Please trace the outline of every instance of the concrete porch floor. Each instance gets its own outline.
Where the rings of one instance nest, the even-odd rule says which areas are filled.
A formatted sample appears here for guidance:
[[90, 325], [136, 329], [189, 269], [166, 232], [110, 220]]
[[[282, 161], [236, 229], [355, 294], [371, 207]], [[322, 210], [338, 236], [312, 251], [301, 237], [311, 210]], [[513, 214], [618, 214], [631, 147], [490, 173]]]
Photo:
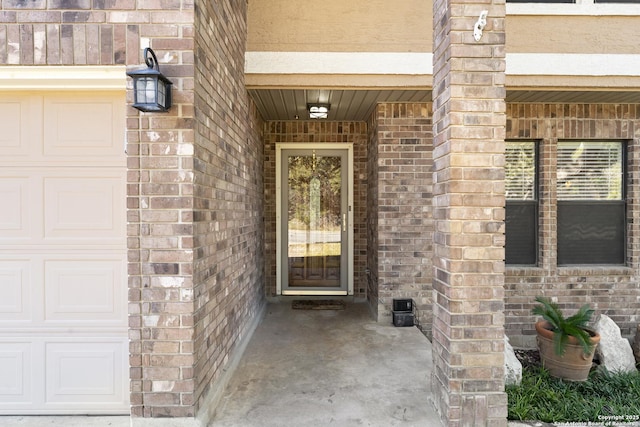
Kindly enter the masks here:
[[223, 395], [211, 426], [281, 427], [286, 426], [441, 426], [431, 399], [430, 377], [432, 368], [431, 344], [416, 327], [397, 328], [390, 324], [380, 324], [372, 320], [366, 303], [347, 303], [346, 310], [293, 310], [290, 301], [267, 305], [265, 317], [257, 328], [237, 369]]

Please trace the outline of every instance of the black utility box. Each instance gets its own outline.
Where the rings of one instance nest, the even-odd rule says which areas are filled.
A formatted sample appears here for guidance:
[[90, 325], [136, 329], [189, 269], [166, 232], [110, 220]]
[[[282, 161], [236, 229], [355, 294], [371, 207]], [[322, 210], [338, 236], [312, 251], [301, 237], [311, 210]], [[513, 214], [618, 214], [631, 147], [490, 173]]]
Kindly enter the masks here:
[[394, 326], [399, 327], [414, 326], [414, 315], [412, 312], [400, 311], [393, 311], [393, 322]]
[[394, 326], [399, 327], [414, 326], [413, 302], [412, 299], [393, 299], [393, 309], [392, 313], [393, 317], [393, 322]]
[[412, 299], [393, 299], [393, 311], [412, 311], [413, 309], [413, 303]]

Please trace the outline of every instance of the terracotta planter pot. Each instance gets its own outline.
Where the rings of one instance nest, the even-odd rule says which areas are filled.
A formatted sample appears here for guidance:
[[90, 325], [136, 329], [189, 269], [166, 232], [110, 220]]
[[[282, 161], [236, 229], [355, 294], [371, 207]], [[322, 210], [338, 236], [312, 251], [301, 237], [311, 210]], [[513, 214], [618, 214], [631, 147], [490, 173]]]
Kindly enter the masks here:
[[589, 354], [585, 354], [582, 347], [575, 338], [570, 336], [567, 344], [565, 353], [560, 356], [555, 353], [553, 339], [554, 333], [551, 326], [548, 322], [543, 320], [536, 323], [535, 326], [537, 333], [537, 341], [542, 363], [552, 376], [572, 381], [585, 381], [588, 377], [592, 364], [595, 349], [600, 340], [600, 335], [596, 332], [590, 329], [586, 329], [591, 335], [592, 350]]

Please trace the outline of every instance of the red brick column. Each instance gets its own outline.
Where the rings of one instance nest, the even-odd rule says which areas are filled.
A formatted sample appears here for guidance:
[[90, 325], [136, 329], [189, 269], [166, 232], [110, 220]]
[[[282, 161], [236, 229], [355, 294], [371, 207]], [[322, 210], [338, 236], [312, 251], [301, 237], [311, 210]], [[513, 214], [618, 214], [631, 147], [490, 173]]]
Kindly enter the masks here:
[[[433, 384], [435, 403], [446, 426], [506, 426], [507, 404], [503, 378], [504, 318], [504, 180], [505, 90], [504, 29], [505, 7], [504, 0], [477, 3], [461, 0], [434, 0], [434, 189], [433, 196], [435, 227], [434, 240], [434, 313], [433, 336], [434, 366]], [[474, 26], [483, 10], [488, 10], [487, 24], [479, 41], [474, 40]]]

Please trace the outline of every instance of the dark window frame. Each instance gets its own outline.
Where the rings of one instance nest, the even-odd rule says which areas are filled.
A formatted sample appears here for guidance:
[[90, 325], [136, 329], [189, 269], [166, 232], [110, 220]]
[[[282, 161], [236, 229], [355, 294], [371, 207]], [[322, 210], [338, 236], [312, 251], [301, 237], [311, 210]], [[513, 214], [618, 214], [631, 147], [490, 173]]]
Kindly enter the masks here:
[[[591, 143], [596, 142], [610, 143], [615, 142], [621, 144], [621, 199], [565, 200], [556, 199], [557, 263], [560, 267], [583, 265], [626, 266], [628, 239], [627, 221], [628, 215], [627, 191], [628, 171], [628, 145], [626, 141], [620, 140], [580, 140]], [[609, 242], [613, 245], [600, 252], [593, 248], [602, 248]], [[579, 141], [573, 140], [558, 141], [558, 147], [563, 143]], [[585, 218], [584, 212], [589, 212], [594, 215]], [[607, 227], [602, 227], [603, 223], [607, 223]], [[576, 220], [579, 215], [583, 218]], [[579, 233], [580, 238], [576, 237]]]
[[[534, 267], [538, 265], [539, 259], [539, 228], [540, 218], [539, 214], [540, 194], [540, 161], [539, 154], [540, 140], [506, 140], [506, 143], [518, 143], [529, 142], [533, 144], [534, 152], [534, 192], [532, 200], [505, 200], [505, 264], [510, 267], [516, 266], [525, 267]], [[511, 242], [516, 241], [514, 250], [514, 244], [509, 242], [509, 235], [513, 236]], [[530, 226], [528, 230], [525, 225]], [[523, 211], [526, 217], [522, 216]]]

